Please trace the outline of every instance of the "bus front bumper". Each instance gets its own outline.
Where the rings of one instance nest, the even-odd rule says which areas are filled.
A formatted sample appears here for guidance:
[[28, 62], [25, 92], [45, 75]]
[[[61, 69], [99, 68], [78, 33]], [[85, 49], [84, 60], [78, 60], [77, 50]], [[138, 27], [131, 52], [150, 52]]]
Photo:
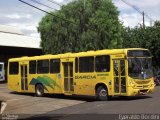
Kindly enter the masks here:
[[128, 95], [126, 96], [131, 96], [144, 95], [151, 93], [155, 92], [154, 91], [154, 86], [147, 88], [138, 88], [128, 87], [128, 94], [127, 92]]

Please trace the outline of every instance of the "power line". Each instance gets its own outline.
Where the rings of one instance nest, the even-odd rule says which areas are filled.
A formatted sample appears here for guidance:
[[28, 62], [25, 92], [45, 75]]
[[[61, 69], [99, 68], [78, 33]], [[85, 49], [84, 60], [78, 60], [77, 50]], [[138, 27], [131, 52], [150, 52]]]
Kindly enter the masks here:
[[[60, 7], [64, 6], [58, 3], [53, 0], [46, 0], [48, 1], [59, 6]], [[83, 0], [84, 10], [85, 13], [86, 1], [87, 0]], [[71, 9], [65, 9], [69, 11]], [[84, 27], [88, 28], [88, 26], [86, 26]], [[93, 29], [92, 26], [91, 28]], [[85, 16], [84, 15], [84, 17], [85, 17]], [[94, 31], [95, 31], [95, 30], [94, 29]]]
[[62, 5], [52, 0], [46, 0], [57, 5], [61, 7], [62, 7]]
[[143, 14], [143, 13], [139, 8], [134, 5], [131, 7], [141, 14]]
[[[58, 18], [65, 21], [75, 25], [78, 26], [80, 25], [78, 24], [77, 24], [74, 22], [66, 19], [62, 17], [58, 16], [54, 14], [44, 10], [29, 3], [22, 0], [17, 0], [27, 5], [39, 10], [43, 12]], [[86, 26], [87, 28], [93, 31], [96, 31], [94, 28]]]
[[42, 9], [28, 3], [22, 0], [19, 0], [19, 1], [28, 5], [41, 11], [51, 15], [58, 18], [71, 23], [77, 25], [77, 24], [73, 22], [63, 18], [55, 15]]
[[129, 3], [124, 0], [120, 0], [123, 2], [128, 5], [134, 9], [142, 15], [146, 16], [146, 17], [152, 21], [155, 21], [145, 13], [143, 12], [137, 7], [136, 6]]
[[73, 22], [63, 18], [55, 15], [42, 9], [28, 3], [22, 0], [18, 0], [21, 2], [28, 5], [41, 11], [53, 16], [65, 21], [69, 22], [73, 24], [77, 25], [77, 24]]
[[[64, 6], [58, 3], [53, 0], [46, 0], [49, 1], [51, 3], [52, 3], [59, 6], [60, 7]], [[66, 9], [69, 10], [71, 9]]]
[[141, 14], [143, 13], [139, 10], [139, 8], [138, 8], [130, 3], [129, 3], [124, 0], [120, 0], [123, 2], [134, 9]]
[[57, 11], [57, 9], [51, 7], [40, 2], [36, 0], [31, 0], [31, 1], [41, 5], [49, 8]]
[[144, 16], [148, 18], [149, 20], [150, 18], [150, 22], [153, 21], [155, 21], [150, 17], [145, 13], [145, 12], [140, 10], [139, 8], [134, 5], [132, 5], [132, 4], [125, 1], [126, 0], [120, 0], [123, 2], [134, 9], [143, 16], [143, 27], [145, 27], [144, 20], [145, 22], [144, 17]]

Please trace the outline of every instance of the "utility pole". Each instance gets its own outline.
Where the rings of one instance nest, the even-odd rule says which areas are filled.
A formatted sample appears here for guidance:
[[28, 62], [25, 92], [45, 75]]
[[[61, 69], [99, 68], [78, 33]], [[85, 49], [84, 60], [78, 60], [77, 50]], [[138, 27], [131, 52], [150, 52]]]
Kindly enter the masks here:
[[139, 13], [142, 15], [143, 19], [142, 27], [145, 28], [145, 18], [146, 16], [149, 20], [150, 18], [150, 26], [152, 26], [152, 20], [154, 23], [154, 20], [150, 17], [143, 11], [143, 12], [137, 7], [136, 6], [131, 4], [127, 2], [125, 1], [127, 0], [120, 0], [123, 2], [134, 9]]
[[142, 12], [143, 18], [143, 28], [145, 28], [145, 20], [144, 15], [145, 15], [144, 11]]
[[152, 26], [152, 20], [150, 20], [150, 26]]

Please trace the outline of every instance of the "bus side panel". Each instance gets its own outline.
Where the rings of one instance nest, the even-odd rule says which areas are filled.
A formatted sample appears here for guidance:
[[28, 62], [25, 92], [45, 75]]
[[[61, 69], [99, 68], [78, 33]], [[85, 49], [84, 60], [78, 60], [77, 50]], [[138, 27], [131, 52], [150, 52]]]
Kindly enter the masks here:
[[31, 74], [33, 75], [29, 75], [28, 78], [29, 79], [28, 84], [29, 84], [29, 88], [28, 92], [36, 93], [35, 92], [35, 88], [36, 84], [42, 84], [44, 87], [45, 93], [52, 93], [50, 94], [55, 93], [62, 93], [61, 86], [61, 79], [58, 79], [59, 74]]
[[75, 94], [84, 95], [90, 95], [94, 96], [95, 94], [95, 86], [94, 86], [96, 82], [96, 74], [94, 73], [80, 73], [76, 74], [75, 72], [75, 84], [76, 82], [75, 89]]
[[31, 84], [29, 83], [33, 80], [31, 79], [37, 78], [37, 75], [35, 74], [29, 74], [28, 77], [28, 92], [33, 93], [35, 93], [35, 84]]
[[20, 84], [21, 86], [20, 79], [20, 75], [8, 75], [8, 89], [11, 90], [19, 92], [21, 91], [21, 89]]
[[[113, 82], [112, 77], [112, 72], [100, 72], [98, 73], [97, 74], [97, 80], [95, 86], [96, 88], [96, 85], [101, 84], [105, 84], [106, 88], [107, 86], [108, 91], [108, 95], [112, 95], [113, 94], [113, 90], [112, 83]], [[95, 90], [95, 92], [96, 92], [96, 91]]]
[[61, 74], [49, 74], [45, 76], [42, 76], [47, 80], [49, 84], [47, 85], [46, 86], [47, 89], [44, 91], [47, 93], [52, 93], [59, 94], [63, 93], [62, 88], [62, 83], [61, 79], [62, 81]]
[[98, 73], [92, 72], [94, 73], [81, 73], [75, 74], [75, 83], [76, 81], [75, 90], [75, 94], [84, 95], [88, 95], [95, 96], [96, 92], [95, 88], [97, 84], [98, 86], [98, 84], [101, 85], [99, 84], [103, 85], [102, 84], [106, 86], [108, 90], [108, 94], [111, 95], [112, 93], [112, 78], [110, 74], [110, 73], [107, 72], [103, 73], [102, 72]]

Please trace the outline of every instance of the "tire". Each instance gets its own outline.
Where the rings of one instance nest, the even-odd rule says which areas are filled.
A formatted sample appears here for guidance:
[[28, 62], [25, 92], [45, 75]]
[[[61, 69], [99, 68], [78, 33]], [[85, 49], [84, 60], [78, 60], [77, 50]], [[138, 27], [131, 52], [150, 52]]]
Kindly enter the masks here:
[[44, 94], [44, 88], [42, 84], [38, 84], [37, 86], [36, 84], [35, 92], [37, 97], [42, 97]]
[[108, 93], [108, 91], [102, 86], [98, 87], [98, 88], [96, 92], [96, 98], [100, 101], [105, 101], [109, 100]]

